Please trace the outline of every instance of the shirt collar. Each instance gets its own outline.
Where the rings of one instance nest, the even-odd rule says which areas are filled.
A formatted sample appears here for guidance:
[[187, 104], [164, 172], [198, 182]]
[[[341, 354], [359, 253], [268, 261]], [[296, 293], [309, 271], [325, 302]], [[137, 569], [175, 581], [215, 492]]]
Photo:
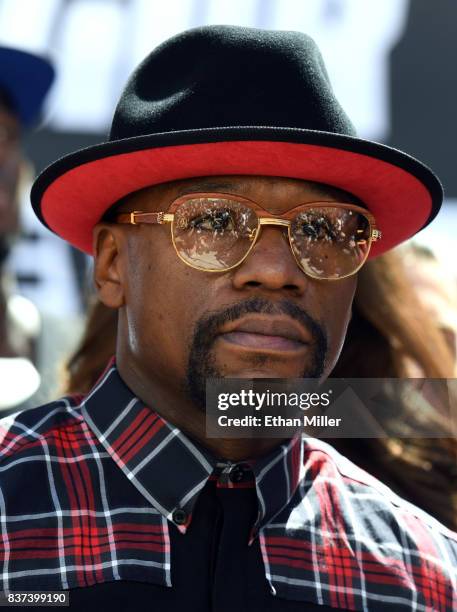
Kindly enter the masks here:
[[[208, 450], [189, 438], [134, 395], [121, 378], [116, 367], [112, 363], [82, 404], [82, 412], [87, 423], [111, 457], [130, 481], [163, 516], [174, 523], [181, 532], [185, 533], [191, 521], [193, 509], [200, 492], [212, 474], [227, 475], [237, 464], [218, 460]], [[294, 494], [302, 477], [301, 470], [303, 463], [303, 446], [301, 437], [295, 437], [258, 460], [241, 462], [251, 468], [254, 475], [259, 511], [251, 536], [251, 542], [259, 529], [270, 522], [288, 502]]]

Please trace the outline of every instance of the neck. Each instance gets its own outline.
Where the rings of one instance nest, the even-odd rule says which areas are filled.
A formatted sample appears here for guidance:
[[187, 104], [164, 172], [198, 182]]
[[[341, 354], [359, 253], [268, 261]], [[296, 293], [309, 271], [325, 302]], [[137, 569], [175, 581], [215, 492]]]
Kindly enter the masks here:
[[190, 401], [181, 390], [177, 384], [173, 385], [164, 381], [154, 380], [143, 373], [141, 369], [128, 357], [118, 353], [117, 358], [117, 366], [121, 377], [134, 394], [166, 420], [205, 447], [218, 458], [236, 462], [259, 457], [266, 454], [275, 447], [280, 445], [284, 440], [275, 438], [235, 439], [207, 438], [206, 433], [206, 416], [204, 412]]

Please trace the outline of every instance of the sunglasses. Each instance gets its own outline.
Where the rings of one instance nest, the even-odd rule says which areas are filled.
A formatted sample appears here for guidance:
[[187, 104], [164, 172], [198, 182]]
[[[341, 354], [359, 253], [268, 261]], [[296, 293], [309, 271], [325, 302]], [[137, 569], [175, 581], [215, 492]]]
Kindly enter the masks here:
[[322, 280], [338, 280], [355, 274], [366, 261], [373, 241], [381, 239], [381, 232], [375, 228], [375, 218], [364, 208], [346, 203], [319, 201], [300, 205], [280, 215], [271, 214], [258, 204], [244, 197], [220, 193], [195, 193], [182, 196], [173, 201], [166, 212], [147, 212], [137, 211], [116, 215], [115, 222], [123, 224], [170, 224], [172, 241], [178, 257], [190, 267], [207, 272], [225, 272], [240, 265], [248, 256], [259, 238], [263, 225], [274, 225], [287, 230], [290, 248], [298, 266], [307, 276]]

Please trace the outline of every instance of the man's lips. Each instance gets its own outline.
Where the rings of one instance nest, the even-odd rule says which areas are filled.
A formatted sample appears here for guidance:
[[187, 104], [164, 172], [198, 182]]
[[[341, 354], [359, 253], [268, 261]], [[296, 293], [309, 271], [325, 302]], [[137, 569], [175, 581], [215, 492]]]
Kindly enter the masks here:
[[220, 333], [219, 337], [229, 343], [256, 350], [296, 351], [305, 350], [309, 344], [310, 340], [309, 334], [301, 326], [291, 319], [287, 318], [281, 318], [269, 316], [263, 317], [255, 316], [257, 317], [247, 317], [231, 323], [223, 327]]

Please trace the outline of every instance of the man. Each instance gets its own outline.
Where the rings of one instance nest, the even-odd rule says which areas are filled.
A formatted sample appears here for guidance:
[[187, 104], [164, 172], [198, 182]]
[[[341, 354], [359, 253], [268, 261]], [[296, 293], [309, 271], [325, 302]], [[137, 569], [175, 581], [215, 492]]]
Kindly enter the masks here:
[[82, 250], [94, 253], [94, 277], [101, 301], [119, 311], [117, 355], [89, 396], [68, 398], [3, 420], [2, 462], [3, 590], [69, 590], [74, 609], [231, 611], [236, 610], [452, 610], [455, 605], [456, 535], [316, 439], [296, 435], [290, 439], [216, 439], [205, 436], [205, 379], [213, 377], [262, 378], [327, 377], [337, 361], [350, 315], [357, 273], [367, 258], [394, 246], [417, 232], [437, 214], [443, 193], [432, 171], [403, 153], [355, 138], [352, 126], [333, 95], [319, 51], [305, 34], [213, 26], [188, 31], [167, 41], [147, 57], [130, 79], [116, 110], [109, 142], [60, 159], [37, 179], [31, 195], [35, 211], [47, 226]]
[[32, 398], [40, 383], [40, 375], [32, 362], [36, 362], [36, 342], [40, 325], [39, 313], [32, 303], [14, 292], [12, 275], [7, 273], [6, 262], [12, 246], [19, 234], [19, 199], [18, 195], [21, 171], [25, 164], [21, 147], [21, 134], [23, 129], [29, 127], [38, 117], [46, 95], [54, 79], [54, 70], [48, 60], [25, 51], [7, 47], [0, 47], [0, 377], [2, 384], [0, 399], [0, 410], [17, 410], [26, 406], [26, 402]]

